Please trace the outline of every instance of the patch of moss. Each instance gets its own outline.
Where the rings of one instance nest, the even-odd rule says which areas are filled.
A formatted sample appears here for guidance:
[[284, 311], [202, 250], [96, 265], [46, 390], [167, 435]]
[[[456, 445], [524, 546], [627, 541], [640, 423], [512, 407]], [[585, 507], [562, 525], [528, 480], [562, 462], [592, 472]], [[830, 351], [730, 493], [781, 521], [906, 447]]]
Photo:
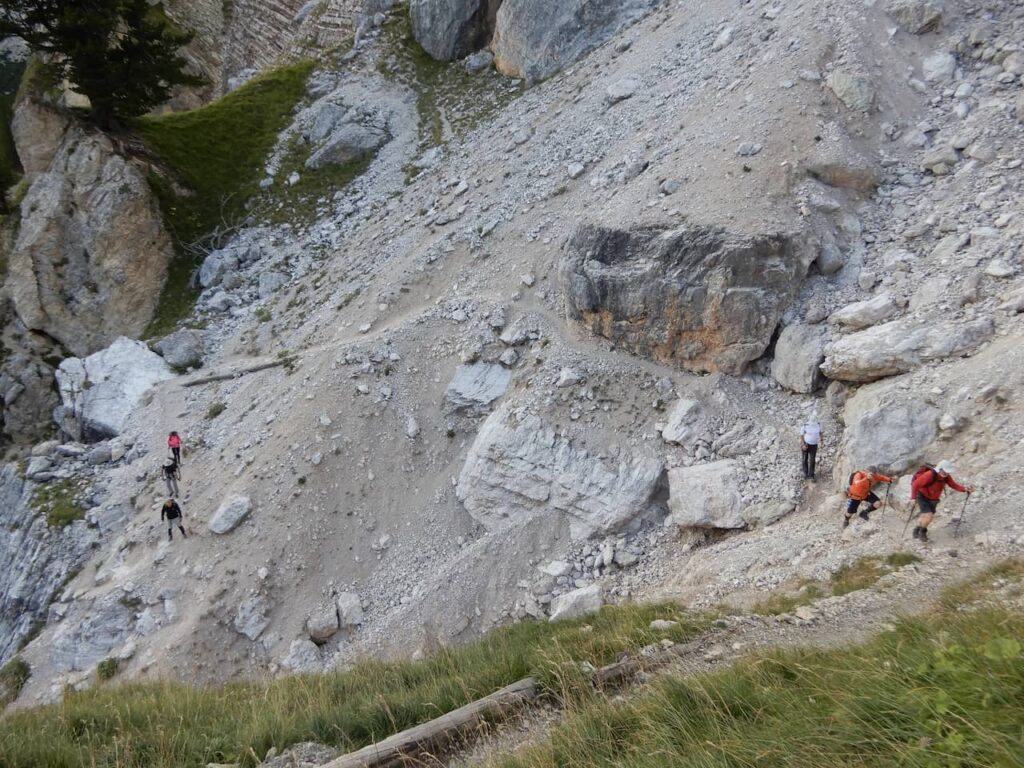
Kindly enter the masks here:
[[97, 678], [101, 681], [105, 681], [114, 677], [119, 670], [119, 661], [115, 658], [106, 658], [98, 663], [96, 669]]
[[85, 509], [78, 503], [77, 498], [81, 493], [87, 483], [83, 480], [74, 478], [63, 478], [35, 487], [30, 502], [31, 507], [38, 512], [45, 515], [48, 524], [53, 527], [63, 528], [84, 517]]

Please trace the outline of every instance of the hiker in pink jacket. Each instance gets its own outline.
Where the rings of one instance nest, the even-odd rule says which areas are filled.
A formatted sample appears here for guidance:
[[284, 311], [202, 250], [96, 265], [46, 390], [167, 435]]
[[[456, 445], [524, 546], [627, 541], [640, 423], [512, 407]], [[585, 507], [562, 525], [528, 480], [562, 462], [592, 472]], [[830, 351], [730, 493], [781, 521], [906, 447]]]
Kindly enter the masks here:
[[170, 431], [167, 442], [168, 447], [172, 453], [176, 464], [181, 464], [181, 450], [182, 442], [179, 434], [175, 431]]

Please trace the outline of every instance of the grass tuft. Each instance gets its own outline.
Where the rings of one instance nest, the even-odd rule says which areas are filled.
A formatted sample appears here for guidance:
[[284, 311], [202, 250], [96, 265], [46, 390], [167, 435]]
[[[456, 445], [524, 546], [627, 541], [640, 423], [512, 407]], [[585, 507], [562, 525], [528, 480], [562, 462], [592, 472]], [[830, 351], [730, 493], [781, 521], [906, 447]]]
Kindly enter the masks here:
[[0, 668], [0, 709], [4, 708], [16, 699], [31, 673], [30, 665], [19, 656], [15, 656]]
[[30, 502], [31, 507], [46, 516], [47, 523], [52, 527], [63, 528], [84, 517], [85, 510], [77, 500], [86, 485], [85, 480], [73, 478], [63, 478], [35, 487]]
[[[550, 696], [582, 702], [595, 695], [580, 668], [582, 661], [597, 666], [612, 662], [621, 650], [633, 651], [666, 638], [682, 643], [707, 626], [703, 619], [682, 617], [674, 605], [608, 607], [587, 619], [554, 623], [528, 622], [493, 631], [480, 641], [457, 648], [441, 648], [421, 662], [362, 662], [349, 671], [325, 675], [289, 677], [263, 683], [236, 683], [214, 688], [198, 688], [167, 681], [123, 684], [67, 693], [62, 703], [13, 714], [0, 721], [0, 765], [10, 768], [50, 765], [78, 768], [97, 766], [197, 767], [212, 763], [235, 763], [251, 768], [272, 746], [280, 750], [302, 741], [315, 740], [344, 749], [355, 749], [451, 710], [531, 674], [537, 676]], [[667, 631], [651, 631], [648, 624], [658, 618], [680, 622]]]

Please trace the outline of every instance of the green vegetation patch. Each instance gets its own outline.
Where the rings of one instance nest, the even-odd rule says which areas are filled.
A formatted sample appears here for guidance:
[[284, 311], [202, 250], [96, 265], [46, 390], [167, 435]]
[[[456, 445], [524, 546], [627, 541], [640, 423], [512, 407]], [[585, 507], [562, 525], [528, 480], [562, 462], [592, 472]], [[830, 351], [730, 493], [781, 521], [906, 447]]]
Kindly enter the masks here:
[[[383, 48], [390, 53], [381, 59], [378, 69], [385, 77], [407, 85], [416, 93], [420, 124], [421, 145], [427, 147], [441, 146], [452, 134], [461, 134], [473, 128], [511, 102], [524, 92], [523, 85], [517, 81], [499, 77], [494, 72], [468, 73], [460, 63], [442, 62], [433, 59], [414, 38], [409, 13], [394, 14], [383, 29], [385, 44]], [[415, 175], [415, 170], [410, 168], [409, 175]]]
[[15, 656], [0, 668], [0, 711], [16, 699], [31, 673], [29, 664], [19, 656]]
[[151, 173], [149, 181], [160, 202], [166, 221], [182, 253], [171, 267], [160, 309], [147, 335], [154, 336], [169, 332], [190, 311], [197, 293], [188, 283], [199, 259], [184, 247], [244, 217], [247, 203], [257, 192], [263, 166], [280, 133], [291, 120], [295, 106], [304, 95], [306, 83], [314, 62], [304, 61], [264, 73], [212, 103], [187, 112], [142, 116], [131, 121], [132, 128], [165, 164], [169, 177]]
[[96, 671], [97, 676], [100, 681], [105, 681], [114, 677], [119, 670], [119, 660], [115, 658], [105, 658], [97, 664]]
[[212, 420], [223, 413], [226, 409], [226, 403], [218, 401], [210, 405], [205, 415], [206, 420]]
[[[665, 638], [681, 642], [697, 634], [707, 623], [679, 616], [676, 606], [613, 606], [588, 619], [555, 623], [529, 622], [494, 631], [478, 642], [458, 648], [441, 649], [421, 662], [362, 662], [346, 673], [284, 678], [267, 683], [238, 683], [215, 688], [197, 688], [169, 682], [133, 683], [67, 693], [62, 703], [14, 714], [0, 721], [0, 764], [13, 768], [45, 766], [145, 766], [149, 768], [200, 768], [210, 762], [255, 766], [270, 747], [282, 749], [298, 742], [312, 740], [352, 750], [445, 713], [534, 673], [551, 696], [562, 698], [591, 690], [589, 679], [579, 668], [580, 661], [598, 666], [613, 662], [620, 651], [632, 651]], [[649, 630], [651, 620], [673, 619], [680, 623], [666, 632]]]
[[832, 577], [828, 584], [822, 584], [809, 579], [803, 579], [795, 591], [777, 592], [759, 601], [751, 608], [752, 612], [761, 615], [775, 615], [792, 612], [797, 607], [808, 604], [822, 597], [839, 596], [870, 587], [884, 576], [907, 565], [922, 561], [917, 555], [907, 552], [896, 552], [884, 557], [876, 556], [867, 556], [840, 568]]
[[567, 766], [628, 766], [632, 768], [716, 767], [817, 768], [824, 766], [906, 766], [916, 768], [982, 768], [1024, 765], [1024, 615], [1004, 608], [986, 608], [970, 613], [944, 611], [929, 619], [900, 621], [894, 629], [861, 646], [830, 651], [776, 652], [750, 659], [717, 673], [684, 678], [666, 677], [641, 696], [624, 701], [596, 700], [569, 717], [544, 743], [490, 765], [500, 768], [563, 768]]
[[83, 518], [86, 510], [79, 504], [78, 499], [85, 487], [86, 481], [81, 479], [73, 478], [62, 478], [38, 486], [34, 489], [30, 502], [31, 507], [41, 514], [45, 514], [47, 522], [50, 526], [60, 528], [66, 527], [75, 521]]

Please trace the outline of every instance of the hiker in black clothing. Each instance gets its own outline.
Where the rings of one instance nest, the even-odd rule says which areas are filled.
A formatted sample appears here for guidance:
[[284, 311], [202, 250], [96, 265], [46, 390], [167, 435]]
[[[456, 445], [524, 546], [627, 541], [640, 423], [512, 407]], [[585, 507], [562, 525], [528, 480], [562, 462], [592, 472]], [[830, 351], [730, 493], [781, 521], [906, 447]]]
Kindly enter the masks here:
[[172, 499], [168, 499], [164, 504], [161, 510], [161, 518], [162, 522], [166, 518], [168, 525], [168, 536], [169, 540], [173, 540], [173, 529], [176, 520], [177, 526], [181, 532], [182, 536], [188, 538], [182, 523], [182, 511], [178, 504]]
[[163, 477], [167, 487], [167, 492], [169, 496], [176, 497], [180, 495], [178, 484], [178, 480], [180, 480], [180, 470], [177, 462], [172, 458], [168, 458], [162, 467]]

